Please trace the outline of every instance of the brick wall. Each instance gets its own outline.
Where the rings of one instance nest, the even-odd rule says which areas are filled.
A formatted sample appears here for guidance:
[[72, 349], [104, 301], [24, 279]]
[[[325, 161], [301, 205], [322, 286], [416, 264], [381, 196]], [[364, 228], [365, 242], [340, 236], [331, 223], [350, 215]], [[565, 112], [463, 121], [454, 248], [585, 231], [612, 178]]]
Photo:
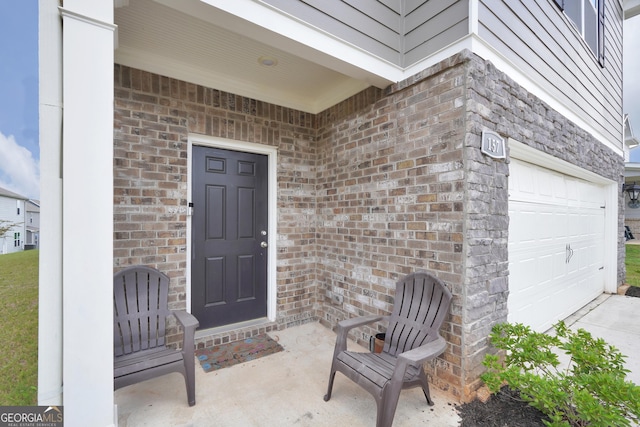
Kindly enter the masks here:
[[[464, 130], [464, 68], [456, 57], [427, 71], [413, 81], [390, 87], [382, 97], [349, 114], [339, 105], [320, 114], [318, 118], [319, 145], [318, 180], [318, 279], [323, 300], [318, 315], [324, 325], [333, 326], [344, 318], [370, 314], [388, 314], [393, 306], [396, 280], [415, 270], [429, 270], [445, 281], [454, 294], [452, 311], [442, 331], [450, 346], [444, 356], [430, 365], [429, 372], [437, 386], [461, 397], [461, 348], [463, 263], [464, 187], [463, 152]], [[383, 330], [383, 324], [357, 330], [353, 338], [366, 345], [370, 335]], [[331, 298], [335, 295], [342, 296], [342, 302]]]
[[[494, 131], [613, 180], [621, 181], [622, 158], [520, 87], [492, 65], [465, 50], [416, 75], [383, 91], [371, 88], [319, 114], [312, 115], [116, 65], [115, 148], [115, 268], [141, 263], [155, 266], [171, 275], [171, 302], [174, 308], [185, 308], [186, 265], [187, 139], [190, 132], [278, 147], [277, 322], [200, 339], [199, 345], [228, 341], [316, 319], [333, 328], [340, 319], [367, 314], [388, 314], [393, 306], [395, 283], [404, 274], [421, 269], [432, 271], [445, 282], [454, 295], [451, 311], [441, 331], [450, 346], [443, 356], [426, 367], [436, 386], [466, 401], [480, 385], [481, 361], [490, 348], [486, 337], [494, 324], [506, 320], [508, 288], [508, 160], [495, 160], [480, 153], [481, 131]], [[354, 332], [353, 338], [367, 345], [370, 334], [383, 330], [382, 324]], [[618, 269], [620, 282], [624, 279], [624, 243], [621, 238]], [[619, 223], [622, 236], [622, 208]]]
[[[495, 130], [506, 139], [510, 137], [610, 179], [619, 181], [623, 161], [615, 153], [523, 89], [491, 64], [468, 52], [462, 52], [411, 78], [387, 89], [385, 96], [350, 114], [338, 114], [344, 110], [340, 104], [318, 116], [319, 147], [318, 178], [318, 278], [322, 301], [318, 316], [325, 325], [332, 326], [341, 319], [358, 315], [388, 313], [392, 308], [394, 283], [400, 276], [416, 269], [426, 269], [434, 272], [447, 283], [454, 295], [451, 313], [441, 332], [450, 345], [446, 353], [428, 368], [436, 385], [465, 400], [471, 398], [480, 385], [479, 376], [483, 371], [482, 360], [490, 349], [487, 338], [492, 326], [507, 319], [508, 275], [508, 160], [491, 159], [480, 152], [482, 130]], [[370, 334], [384, 330], [380, 324], [373, 328], [360, 330], [352, 338], [366, 343]], [[618, 273], [624, 275], [623, 260], [619, 256]]]
[[[525, 90], [490, 63], [472, 54], [464, 54], [468, 57], [466, 78], [467, 102], [465, 153], [467, 177], [466, 258], [463, 364], [465, 395], [470, 397], [481, 383], [477, 376], [484, 370], [480, 363], [488, 349], [487, 336], [494, 323], [506, 321], [508, 288], [508, 161], [491, 159], [480, 153], [481, 130], [495, 130], [505, 139], [512, 138], [548, 154], [620, 183], [622, 178], [623, 159], [586, 132]], [[624, 241], [619, 239], [618, 284], [624, 280]], [[623, 224], [622, 198], [620, 198], [618, 223], [621, 237]]]
[[[314, 266], [313, 213], [315, 206], [315, 165], [316, 157], [314, 116], [309, 114], [249, 99], [123, 66], [115, 65], [114, 166], [114, 262], [116, 270], [129, 265], [142, 264], [156, 267], [171, 277], [170, 294], [171, 309], [184, 309], [186, 302], [186, 234], [188, 193], [187, 188], [187, 149], [189, 132], [274, 146], [279, 148], [278, 183], [278, 199], [279, 219], [278, 230], [277, 319], [275, 324], [220, 334], [199, 340], [201, 345], [238, 339], [276, 328], [314, 320], [313, 306], [317, 296]], [[177, 342], [181, 337], [174, 327], [170, 341]]]

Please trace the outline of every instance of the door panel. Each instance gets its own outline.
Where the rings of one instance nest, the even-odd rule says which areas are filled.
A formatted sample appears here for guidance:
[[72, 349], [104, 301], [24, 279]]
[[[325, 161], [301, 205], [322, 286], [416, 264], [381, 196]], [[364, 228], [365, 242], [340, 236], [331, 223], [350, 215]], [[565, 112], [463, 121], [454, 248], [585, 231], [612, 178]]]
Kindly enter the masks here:
[[225, 187], [207, 186], [206, 209], [206, 216], [205, 221], [207, 222], [206, 233], [207, 239], [224, 239], [224, 218], [226, 195]]
[[255, 257], [246, 255], [248, 256], [240, 256], [238, 259], [238, 301], [246, 300], [256, 298], [257, 293], [255, 277], [254, 275], [255, 269], [254, 262], [255, 264]]
[[194, 209], [192, 227], [193, 250], [192, 261], [192, 312], [199, 319], [201, 328], [215, 327], [265, 317], [267, 310], [267, 251], [262, 245], [266, 243], [267, 217], [267, 156], [206, 147], [193, 146], [193, 197]]
[[255, 192], [253, 189], [243, 188], [238, 188], [238, 206], [237, 210], [238, 214], [238, 238], [251, 238], [255, 237], [254, 224], [255, 220], [254, 216], [255, 210], [254, 202]]
[[224, 257], [212, 257], [206, 259], [205, 272], [206, 276], [206, 280], [205, 284], [206, 288], [205, 295], [205, 304], [208, 305], [223, 303], [225, 299], [224, 294], [224, 288], [216, 285], [224, 281]]

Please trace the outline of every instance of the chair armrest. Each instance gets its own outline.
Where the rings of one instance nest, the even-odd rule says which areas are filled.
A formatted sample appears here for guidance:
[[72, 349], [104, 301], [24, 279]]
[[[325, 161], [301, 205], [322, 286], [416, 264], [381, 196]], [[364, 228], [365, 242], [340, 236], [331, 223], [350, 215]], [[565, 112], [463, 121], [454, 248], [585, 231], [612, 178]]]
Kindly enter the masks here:
[[444, 352], [447, 346], [446, 340], [439, 335], [437, 339], [426, 344], [405, 352], [398, 355], [398, 360], [405, 360], [410, 365], [419, 365], [434, 357], [438, 356]]
[[370, 315], [368, 316], [364, 316], [347, 319], [338, 322], [337, 329], [336, 346], [335, 344], [334, 354], [336, 355], [342, 351], [345, 351], [347, 347], [347, 341], [348, 333], [351, 329], [379, 321], [388, 321], [389, 316]]
[[195, 343], [195, 330], [199, 325], [199, 321], [191, 314], [183, 310], [176, 310], [172, 312], [178, 322], [183, 328], [183, 332], [182, 353], [188, 358], [193, 358]]
[[365, 316], [352, 318], [343, 320], [338, 323], [338, 330], [344, 330], [348, 331], [356, 327], [361, 326], [385, 319], [388, 319], [388, 316], [371, 315]]
[[446, 340], [439, 336], [436, 340], [430, 342], [424, 345], [405, 352], [399, 355], [393, 372], [391, 382], [401, 385], [408, 366], [420, 366], [426, 361], [443, 353], [446, 348], [447, 344]]
[[199, 321], [191, 314], [183, 310], [175, 310], [171, 312], [176, 318], [176, 319], [185, 330], [189, 330], [191, 329], [195, 330], [199, 325]]

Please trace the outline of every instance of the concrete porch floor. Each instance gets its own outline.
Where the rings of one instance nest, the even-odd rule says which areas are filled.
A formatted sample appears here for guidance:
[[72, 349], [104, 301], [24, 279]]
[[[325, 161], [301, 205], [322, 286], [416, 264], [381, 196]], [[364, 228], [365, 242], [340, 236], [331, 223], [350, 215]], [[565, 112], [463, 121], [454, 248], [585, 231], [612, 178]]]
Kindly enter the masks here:
[[[376, 402], [369, 394], [341, 374], [337, 373], [331, 401], [324, 402], [330, 365], [336, 334], [315, 322], [269, 334], [283, 346], [284, 351], [259, 359], [205, 374], [200, 366], [196, 364], [196, 406], [188, 407], [183, 378], [178, 374], [171, 374], [118, 390], [115, 394], [119, 427], [154, 426], [248, 426], [332, 426], [369, 427], [375, 425]], [[640, 385], [640, 299], [616, 295], [603, 295], [566, 320], [574, 328], [583, 328], [620, 349], [627, 357], [627, 367], [631, 370], [628, 379]], [[409, 427], [427, 425], [439, 427], [458, 426], [460, 421], [455, 407], [458, 403], [455, 398], [432, 387], [431, 394], [436, 406], [428, 407], [420, 388], [402, 391], [394, 421], [394, 427]], [[367, 350], [350, 342], [351, 349], [362, 351]]]
[[[196, 406], [188, 407], [183, 377], [178, 374], [171, 374], [118, 390], [115, 394], [119, 427], [154, 426], [214, 426], [218, 427], [239, 426], [279, 427], [284, 426], [334, 426], [367, 427], [375, 425], [376, 407], [374, 398], [340, 373], [336, 374], [332, 396], [329, 402], [324, 401], [336, 333], [315, 322], [268, 334], [283, 346], [284, 351], [249, 362], [207, 373], [196, 363]], [[407, 427], [423, 425], [440, 426], [457, 426], [459, 421], [454, 405], [455, 399], [431, 387], [432, 398], [436, 404], [432, 407], [428, 406], [421, 390], [418, 388], [402, 391], [394, 422], [394, 427]], [[368, 350], [350, 342], [350, 349], [361, 351]]]

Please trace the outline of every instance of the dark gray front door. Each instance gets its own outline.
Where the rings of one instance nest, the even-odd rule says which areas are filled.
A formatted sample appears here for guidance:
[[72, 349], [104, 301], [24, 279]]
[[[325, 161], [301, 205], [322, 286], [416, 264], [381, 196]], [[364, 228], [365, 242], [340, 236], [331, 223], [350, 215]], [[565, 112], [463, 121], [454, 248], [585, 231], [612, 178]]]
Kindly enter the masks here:
[[193, 243], [192, 266], [192, 312], [199, 320], [201, 329], [225, 325], [265, 317], [267, 313], [267, 215], [268, 211], [267, 156], [214, 148], [193, 146], [193, 200], [192, 235]]

